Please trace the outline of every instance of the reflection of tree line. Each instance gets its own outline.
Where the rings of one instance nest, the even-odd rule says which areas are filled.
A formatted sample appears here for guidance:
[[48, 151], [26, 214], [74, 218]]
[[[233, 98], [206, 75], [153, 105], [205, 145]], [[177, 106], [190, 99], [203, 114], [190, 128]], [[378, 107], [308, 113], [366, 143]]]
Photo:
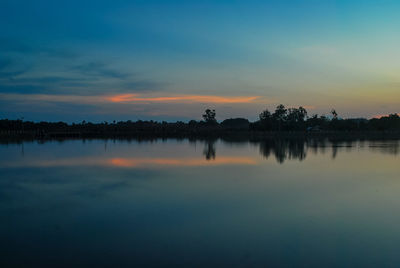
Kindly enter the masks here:
[[[384, 153], [396, 155], [400, 153], [400, 140], [385, 141], [383, 144], [382, 141], [369, 141], [366, 143], [362, 140], [341, 140], [319, 139], [265, 139], [258, 141], [249, 141], [252, 143], [258, 145], [260, 154], [267, 159], [274, 156], [278, 163], [282, 163], [286, 160], [297, 160], [301, 161], [305, 159], [309, 151], [314, 154], [320, 153], [323, 154], [330, 153], [332, 158], [336, 158], [339, 150], [342, 149], [349, 151], [357, 147], [363, 147], [368, 146], [373, 151], [377, 151]], [[215, 146], [216, 140], [205, 140], [203, 154], [207, 160], [216, 160], [216, 150]], [[234, 141], [237, 142], [250, 142], [248, 141]]]
[[203, 152], [204, 157], [205, 155], [206, 160], [214, 160], [216, 157], [216, 153], [215, 144], [216, 140], [209, 140], [207, 141], [206, 141]]
[[[350, 151], [357, 147], [363, 148], [367, 146], [370, 151], [394, 155], [400, 154], [400, 140], [388, 139], [351, 139], [313, 138], [273, 138], [250, 140], [246, 138], [236, 137], [235, 138], [213, 139], [200, 140], [201, 143], [204, 143], [203, 154], [206, 160], [214, 160], [217, 158], [216, 153], [216, 142], [220, 140], [225, 143], [231, 144], [242, 143], [250, 143], [259, 147], [259, 151], [262, 156], [267, 159], [274, 156], [278, 163], [283, 163], [286, 159], [303, 161], [307, 156], [307, 153], [317, 154], [318, 153], [323, 154], [330, 153], [332, 158], [336, 158], [339, 150], [345, 150]], [[104, 150], [107, 151], [107, 141], [113, 141], [122, 140], [129, 143], [133, 142], [138, 143], [145, 142], [156, 143], [160, 141], [165, 142], [169, 139], [147, 138], [140, 139], [136, 138], [130, 138], [126, 139], [104, 139]], [[24, 155], [24, 143], [22, 140], [10, 141], [0, 139], [0, 144], [21, 144], [21, 154]], [[33, 139], [29, 142], [36, 142], [42, 144], [53, 140], [37, 140]], [[196, 144], [200, 139], [188, 139], [189, 143]], [[59, 139], [58, 142], [61, 143], [68, 139]], [[182, 138], [174, 140], [183, 141], [186, 139]], [[79, 139], [85, 144], [86, 139]]]
[[384, 143], [383, 145], [381, 141], [370, 142], [369, 147], [372, 151], [378, 151], [381, 153], [389, 154], [394, 155], [398, 155], [400, 152], [400, 141], [398, 140], [392, 140], [392, 141]]
[[300, 161], [306, 158], [307, 151], [304, 140], [294, 140], [277, 139], [265, 140], [259, 143], [260, 152], [265, 158], [269, 158], [273, 154], [279, 163], [283, 163], [287, 159], [299, 159]]

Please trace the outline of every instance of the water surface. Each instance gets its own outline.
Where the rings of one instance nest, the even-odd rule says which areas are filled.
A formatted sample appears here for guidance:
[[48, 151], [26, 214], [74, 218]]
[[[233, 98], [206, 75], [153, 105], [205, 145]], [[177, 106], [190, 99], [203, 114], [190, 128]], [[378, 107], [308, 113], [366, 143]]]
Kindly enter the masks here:
[[0, 267], [83, 267], [234, 267], [299, 266], [378, 266], [395, 267], [400, 264], [400, 170], [400, 141], [360, 141], [332, 142], [325, 140], [277, 140], [229, 142], [220, 140], [206, 141], [172, 140], [148, 141], [74, 140], [0, 145]]

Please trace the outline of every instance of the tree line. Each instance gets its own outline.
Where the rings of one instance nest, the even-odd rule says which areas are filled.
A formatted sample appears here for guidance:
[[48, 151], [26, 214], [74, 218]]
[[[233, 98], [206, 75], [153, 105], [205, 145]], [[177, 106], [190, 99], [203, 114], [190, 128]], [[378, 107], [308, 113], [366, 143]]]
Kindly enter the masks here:
[[[286, 108], [283, 104], [279, 104], [273, 113], [266, 109], [259, 114], [259, 119], [254, 122], [250, 122], [246, 119], [241, 118], [229, 119], [222, 121], [220, 125], [226, 128], [238, 128], [261, 131], [309, 131], [313, 132], [324, 131], [400, 131], [400, 116], [396, 113], [378, 118], [367, 119], [363, 118], [341, 119], [335, 109], [332, 109], [329, 116], [315, 114], [310, 116], [305, 108], [301, 106], [297, 108]], [[215, 110], [207, 109], [203, 115], [204, 122], [213, 125], [218, 125], [215, 116]]]
[[79, 123], [68, 124], [64, 122], [37, 122], [18, 120], [10, 120], [6, 119], [0, 120], [0, 133], [2, 136], [22, 134], [40, 137], [48, 135], [57, 136], [113, 136], [145, 135], [162, 136], [182, 136], [202, 134], [209, 135], [224, 132], [295, 132], [315, 132], [338, 131], [344, 132], [359, 131], [400, 131], [400, 118], [398, 114], [392, 114], [378, 118], [368, 119], [341, 119], [336, 111], [332, 110], [330, 116], [320, 115], [313, 115], [309, 116], [307, 111], [304, 107], [292, 108], [287, 108], [280, 103], [272, 113], [267, 108], [259, 114], [259, 118], [254, 123], [244, 118], [233, 118], [224, 120], [219, 123], [216, 119], [216, 110], [207, 109], [202, 116], [203, 120], [198, 121], [194, 120], [187, 122], [178, 121], [176, 122], [170, 122], [144, 121], [140, 120], [134, 121], [129, 120], [127, 121], [94, 123], [83, 121]]
[[361, 131], [400, 131], [400, 118], [398, 114], [392, 114], [378, 118], [367, 119], [363, 118], [341, 119], [335, 109], [332, 109], [329, 117], [324, 115], [319, 116], [317, 113], [309, 117], [307, 111], [304, 107], [286, 109], [284, 105], [277, 106], [274, 112], [270, 113], [267, 109], [260, 113], [259, 120], [252, 124], [252, 128], [257, 130], [282, 131], [280, 130], [291, 131]]

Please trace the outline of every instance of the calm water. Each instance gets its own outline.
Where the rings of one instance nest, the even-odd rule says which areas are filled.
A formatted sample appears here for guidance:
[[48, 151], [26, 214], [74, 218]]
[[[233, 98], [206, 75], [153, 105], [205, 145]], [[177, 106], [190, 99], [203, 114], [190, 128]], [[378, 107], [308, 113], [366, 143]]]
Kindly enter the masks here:
[[73, 141], [0, 145], [0, 267], [86, 267], [245, 267], [304, 266], [325, 267], [334, 266], [363, 267], [367, 266], [396, 267], [400, 266], [400, 141], [329, 142], [317, 141], [302, 142], [297, 141], [232, 142], [216, 141], [161, 140], [150, 142], [93, 140], [89, 141]]

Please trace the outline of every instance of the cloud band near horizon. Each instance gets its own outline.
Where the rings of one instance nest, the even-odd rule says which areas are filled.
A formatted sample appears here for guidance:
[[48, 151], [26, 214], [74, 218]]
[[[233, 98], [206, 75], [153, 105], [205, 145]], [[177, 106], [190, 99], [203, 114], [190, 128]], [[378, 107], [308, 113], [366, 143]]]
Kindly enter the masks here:
[[185, 103], [224, 104], [247, 103], [251, 103], [263, 101], [267, 100], [259, 96], [226, 96], [204, 95], [170, 95], [160, 96], [141, 94], [126, 94], [91, 96], [47, 94], [26, 94], [4, 93], [0, 93], [0, 99], [9, 101], [40, 102], [53, 102], [76, 103], [90, 104], [103, 103]]

